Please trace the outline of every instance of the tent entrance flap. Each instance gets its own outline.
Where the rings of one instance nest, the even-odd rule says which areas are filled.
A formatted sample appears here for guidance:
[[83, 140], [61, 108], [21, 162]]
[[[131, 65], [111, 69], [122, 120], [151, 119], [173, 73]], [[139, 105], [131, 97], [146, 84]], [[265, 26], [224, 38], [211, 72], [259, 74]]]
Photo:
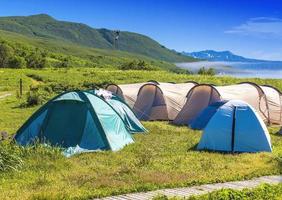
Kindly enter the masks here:
[[63, 147], [76, 146], [77, 142], [81, 140], [82, 135], [84, 128], [86, 117], [87, 110], [87, 106], [83, 103], [74, 101], [56, 101], [58, 102], [53, 102], [48, 111], [47, 116], [42, 128], [41, 134], [45, 134], [43, 139], [48, 143], [50, 143], [53, 145], [58, 145]]
[[149, 83], [142, 86], [139, 91], [137, 99], [134, 105], [133, 110], [135, 113], [138, 119], [145, 120], [168, 120], [168, 114], [166, 102], [162, 91], [157, 85], [150, 83]]

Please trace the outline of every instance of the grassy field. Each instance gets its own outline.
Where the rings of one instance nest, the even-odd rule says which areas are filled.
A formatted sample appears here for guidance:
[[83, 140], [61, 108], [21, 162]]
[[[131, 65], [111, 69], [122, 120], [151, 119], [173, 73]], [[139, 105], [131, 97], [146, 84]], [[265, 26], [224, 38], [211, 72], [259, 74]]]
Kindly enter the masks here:
[[[83, 154], [68, 158], [63, 157], [58, 150], [40, 147], [25, 149], [17, 147], [13, 147], [23, 161], [23, 167], [16, 171], [0, 172], [0, 199], [86, 199], [130, 192], [153, 190], [159, 188], [188, 186], [208, 183], [247, 179], [263, 175], [282, 174], [282, 136], [277, 134], [278, 128], [269, 127], [273, 148], [273, 153], [241, 154], [225, 154], [210, 152], [199, 152], [194, 149], [201, 136], [201, 132], [191, 130], [186, 127], [179, 127], [171, 125], [166, 122], [144, 122], [145, 127], [149, 130], [148, 134], [134, 135], [135, 143], [118, 152], [106, 152]], [[230, 84], [245, 81], [253, 81], [259, 84], [269, 84], [277, 87], [282, 91], [282, 80], [238, 79], [227, 77], [194, 76], [190, 75], [181, 75], [160, 71], [132, 71], [106, 70], [94, 68], [72, 68], [68, 69], [21, 70], [0, 69], [0, 96], [4, 94], [13, 94], [0, 100], [0, 131], [6, 131], [10, 134], [14, 133], [21, 125], [39, 106], [29, 107], [21, 107], [30, 86], [42, 88], [47, 99], [59, 92], [66, 89], [84, 89], [96, 86], [103, 86], [109, 83], [121, 83], [140, 82], [150, 80], [183, 82], [193, 80], [201, 83], [205, 82], [220, 85]], [[19, 78], [23, 78], [24, 94], [22, 98], [18, 98]], [[8, 148], [2, 144], [0, 148]]]

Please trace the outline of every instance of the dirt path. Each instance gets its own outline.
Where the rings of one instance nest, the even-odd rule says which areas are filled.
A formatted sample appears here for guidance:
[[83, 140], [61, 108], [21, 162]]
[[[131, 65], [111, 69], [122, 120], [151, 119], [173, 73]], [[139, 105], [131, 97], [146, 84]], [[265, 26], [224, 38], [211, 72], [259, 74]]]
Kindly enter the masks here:
[[6, 93], [4, 94], [0, 94], [0, 100], [12, 95], [11, 93]]

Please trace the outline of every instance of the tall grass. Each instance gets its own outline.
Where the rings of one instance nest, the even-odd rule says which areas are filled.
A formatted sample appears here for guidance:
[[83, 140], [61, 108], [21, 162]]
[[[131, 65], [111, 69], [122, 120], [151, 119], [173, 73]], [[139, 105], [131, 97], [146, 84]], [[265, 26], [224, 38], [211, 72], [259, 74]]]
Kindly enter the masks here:
[[6, 172], [12, 170], [16, 170], [20, 169], [23, 165], [23, 161], [21, 157], [21, 153], [18, 148], [13, 145], [6, 144], [0, 143], [0, 172]]

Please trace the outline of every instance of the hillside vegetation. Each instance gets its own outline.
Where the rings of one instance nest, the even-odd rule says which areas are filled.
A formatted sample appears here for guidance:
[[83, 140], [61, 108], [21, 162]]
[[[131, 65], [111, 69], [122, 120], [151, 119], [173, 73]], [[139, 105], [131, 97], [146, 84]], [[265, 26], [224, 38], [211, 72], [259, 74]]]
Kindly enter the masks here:
[[[61, 41], [70, 42], [80, 46], [84, 46], [102, 49], [113, 50], [114, 48], [114, 35], [112, 30], [104, 29], [94, 29], [84, 24], [78, 23], [59, 21], [45, 14], [39, 14], [41, 15], [36, 15], [24, 17], [0, 17], [0, 30], [3, 30], [20, 34], [32, 38], [40, 38], [46, 40], [51, 39], [54, 41], [61, 43]], [[186, 62], [195, 61], [196, 59], [189, 57], [168, 49], [162, 45], [147, 36], [131, 32], [121, 31], [120, 33], [118, 45], [119, 50], [142, 55], [159, 60], [170, 62]]]
[[59, 41], [52, 39], [36, 38], [32, 38], [17, 34], [4, 31], [0, 31], [0, 68], [37, 68], [54, 67], [58, 68], [63, 67], [82, 67], [105, 68], [117, 69], [132, 65], [136, 63], [143, 63], [145, 71], [147, 68], [159, 70], [169, 70], [179, 72], [185, 72], [185, 70], [181, 70], [171, 63], [154, 59], [137, 54], [130, 53], [122, 51], [107, 50], [91, 48], [77, 45], [69, 42]]

